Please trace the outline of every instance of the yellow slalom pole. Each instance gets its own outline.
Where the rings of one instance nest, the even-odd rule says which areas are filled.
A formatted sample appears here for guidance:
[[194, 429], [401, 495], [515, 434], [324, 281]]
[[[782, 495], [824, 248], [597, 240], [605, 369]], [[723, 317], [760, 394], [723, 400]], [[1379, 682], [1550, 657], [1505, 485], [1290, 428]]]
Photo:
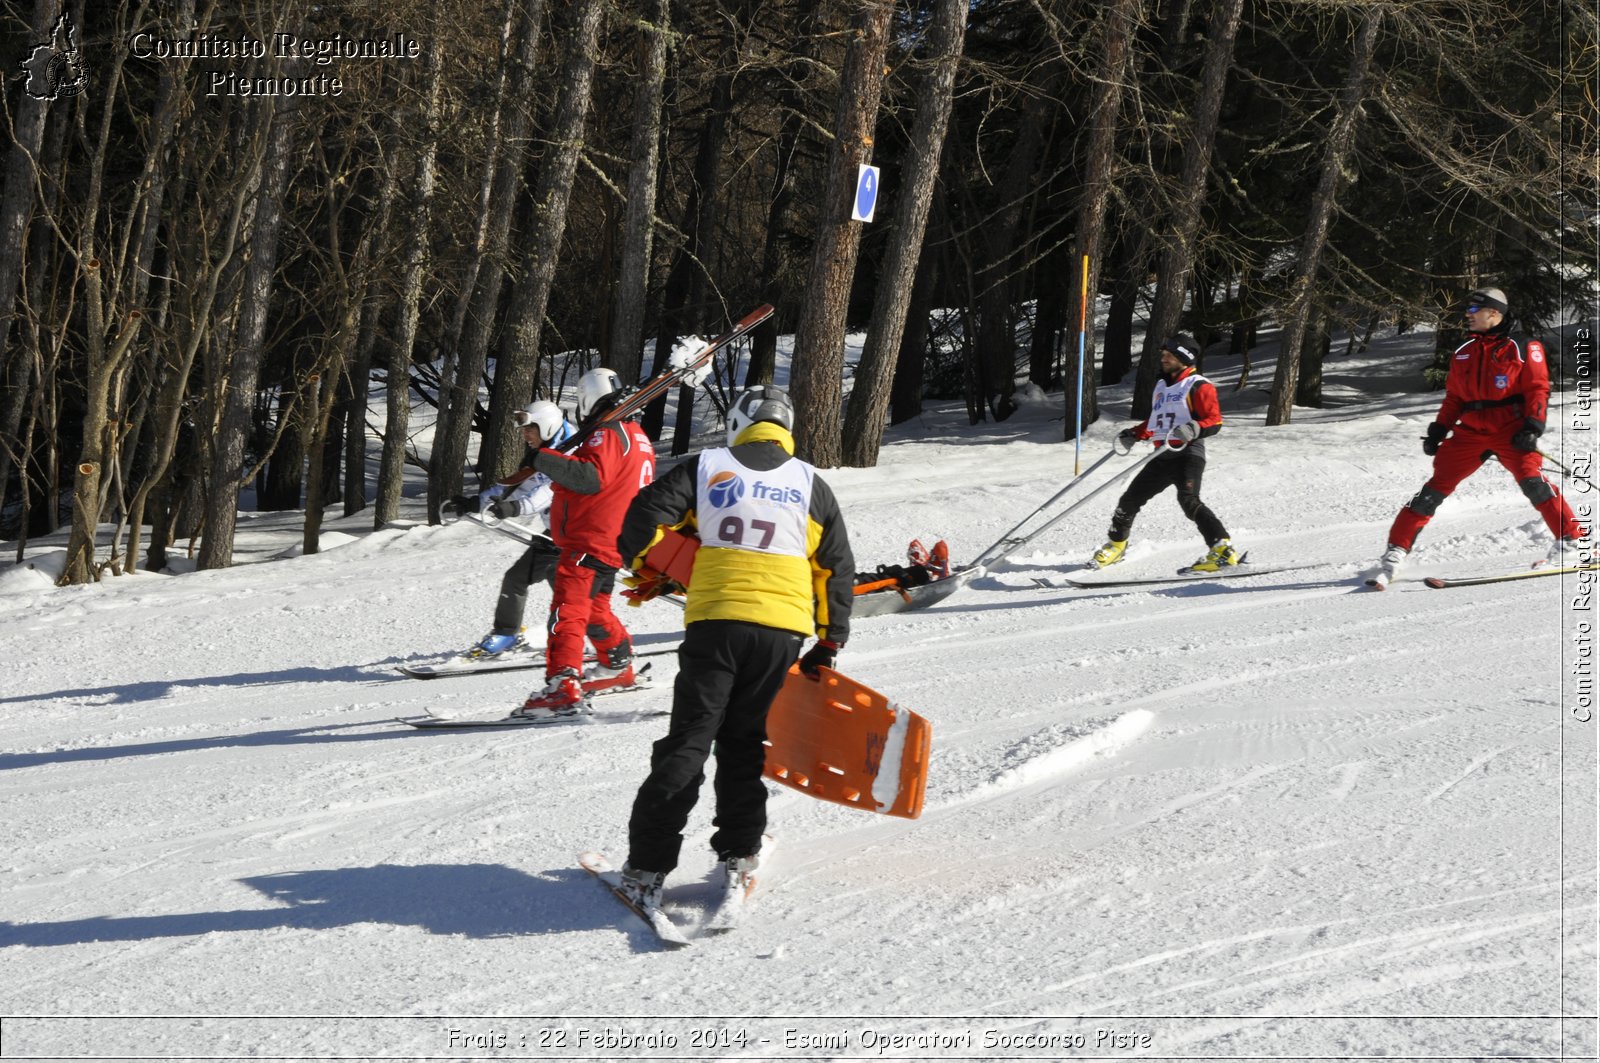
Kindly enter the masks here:
[[1077, 380], [1075, 455], [1074, 470], [1076, 474], [1080, 471], [1083, 387], [1086, 352], [1086, 329], [1089, 269], [1089, 256], [1085, 253], [1082, 258], [1081, 279], [1079, 346], [1079, 354]]

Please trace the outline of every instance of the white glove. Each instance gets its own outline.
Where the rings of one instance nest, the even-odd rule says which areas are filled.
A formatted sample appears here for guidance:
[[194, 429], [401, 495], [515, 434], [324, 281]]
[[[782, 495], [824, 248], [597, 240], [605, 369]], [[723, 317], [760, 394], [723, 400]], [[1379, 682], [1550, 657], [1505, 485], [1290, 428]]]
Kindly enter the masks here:
[[[698, 337], [691, 336], [681, 339], [669, 354], [667, 365], [673, 370], [683, 370], [694, 362], [709, 346], [708, 342]], [[682, 379], [682, 383], [691, 387], [699, 387], [712, 373], [712, 359], [707, 359], [704, 363]]]

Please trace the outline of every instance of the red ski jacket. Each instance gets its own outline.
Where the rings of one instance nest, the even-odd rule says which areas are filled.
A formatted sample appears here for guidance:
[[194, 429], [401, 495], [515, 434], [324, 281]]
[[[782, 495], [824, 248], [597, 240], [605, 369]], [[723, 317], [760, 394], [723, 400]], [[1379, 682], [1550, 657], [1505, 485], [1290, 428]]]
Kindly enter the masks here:
[[1488, 433], [1520, 430], [1526, 418], [1545, 422], [1551, 385], [1543, 344], [1530, 340], [1524, 349], [1508, 336], [1475, 332], [1455, 351], [1447, 376], [1444, 399], [1435, 420], [1447, 429], [1459, 424], [1467, 430]]
[[593, 430], [570, 456], [545, 448], [535, 456], [534, 468], [550, 477], [554, 485], [550, 517], [551, 538], [558, 548], [582, 552], [613, 568], [622, 565], [616, 542], [626, 511], [640, 489], [654, 480], [654, 451], [649, 437], [636, 421], [612, 421]]

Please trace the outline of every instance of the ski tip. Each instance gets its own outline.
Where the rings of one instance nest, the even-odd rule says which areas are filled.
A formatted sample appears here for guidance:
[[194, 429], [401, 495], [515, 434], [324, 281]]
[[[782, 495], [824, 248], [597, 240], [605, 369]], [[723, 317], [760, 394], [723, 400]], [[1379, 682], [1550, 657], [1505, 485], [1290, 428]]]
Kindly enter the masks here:
[[1381, 591], [1385, 590], [1387, 585], [1375, 578], [1369, 578], [1364, 581], [1364, 585], [1368, 588], [1374, 590]]
[[1430, 576], [1425, 578], [1423, 582], [1429, 587], [1435, 589], [1447, 589], [1448, 583], [1445, 579]]

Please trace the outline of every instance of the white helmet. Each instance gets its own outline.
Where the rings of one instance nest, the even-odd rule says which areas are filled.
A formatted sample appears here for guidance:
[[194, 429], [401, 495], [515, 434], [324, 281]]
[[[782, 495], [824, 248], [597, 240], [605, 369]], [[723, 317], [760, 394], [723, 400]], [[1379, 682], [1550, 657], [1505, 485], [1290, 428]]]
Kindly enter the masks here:
[[595, 368], [585, 373], [579, 380], [577, 386], [577, 413], [580, 421], [587, 420], [597, 409], [607, 397], [619, 394], [623, 390], [621, 380], [615, 372], [607, 368]]
[[545, 445], [549, 446], [559, 441], [566, 418], [559, 406], [547, 400], [538, 400], [513, 413], [513, 420], [520, 427], [534, 426], [538, 429]]
[[766, 422], [778, 425], [787, 431], [792, 431], [794, 416], [793, 406], [786, 392], [781, 388], [771, 385], [757, 385], [746, 389], [736, 398], [729, 409], [727, 419], [727, 445], [733, 446], [744, 429], [757, 422]]

